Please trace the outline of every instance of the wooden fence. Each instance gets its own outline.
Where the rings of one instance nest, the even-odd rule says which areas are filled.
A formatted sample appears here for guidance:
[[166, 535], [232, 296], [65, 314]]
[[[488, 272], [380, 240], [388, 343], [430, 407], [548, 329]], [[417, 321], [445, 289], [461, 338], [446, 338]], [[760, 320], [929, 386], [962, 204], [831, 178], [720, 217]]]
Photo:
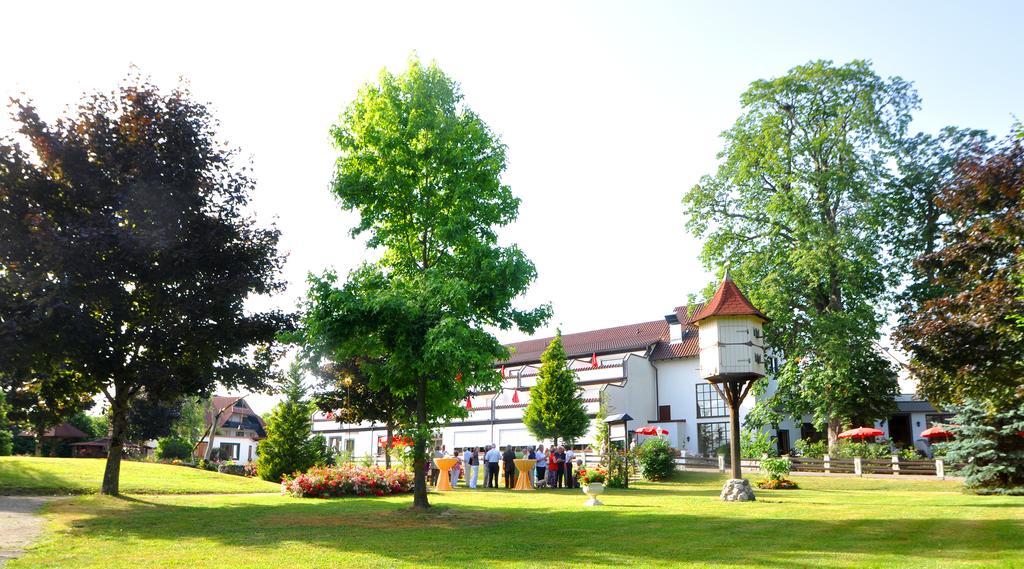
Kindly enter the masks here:
[[[853, 474], [857, 475], [872, 474], [934, 476], [940, 479], [945, 479], [946, 466], [942, 459], [928, 460], [902, 460], [895, 455], [890, 458], [879, 459], [851, 458], [833, 458], [826, 456], [820, 459], [799, 457], [789, 457], [792, 472], [822, 473], [829, 474]], [[680, 470], [716, 470], [724, 472], [729, 468], [729, 460], [725, 457], [709, 458], [688, 456], [676, 458], [676, 468]], [[745, 471], [760, 471], [760, 459], [743, 459], [740, 464]]]

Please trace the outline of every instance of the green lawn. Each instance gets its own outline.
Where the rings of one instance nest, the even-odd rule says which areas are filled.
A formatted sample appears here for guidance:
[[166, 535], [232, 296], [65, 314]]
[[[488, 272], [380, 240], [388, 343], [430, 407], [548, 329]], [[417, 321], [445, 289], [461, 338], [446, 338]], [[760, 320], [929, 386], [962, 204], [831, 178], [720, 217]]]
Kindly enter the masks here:
[[962, 494], [955, 482], [799, 477], [803, 489], [795, 491], [758, 491], [758, 503], [721, 503], [717, 497], [723, 479], [717, 475], [688, 473], [669, 483], [643, 483], [632, 489], [606, 492], [604, 508], [583, 508], [583, 494], [567, 490], [518, 493], [501, 490], [460, 490], [430, 497], [438, 512], [426, 516], [409, 513], [410, 496], [313, 500], [272, 495], [196, 496], [79, 497], [47, 505], [50, 533], [24, 557], [11, 563], [9, 568], [82, 567], [545, 567], [705, 567], [943, 567], [1024, 567], [1024, 499], [1017, 497], [985, 497]]
[[[19, 494], [49, 495], [54, 494], [82, 494], [97, 493], [100, 487], [105, 465], [105, 459], [38, 458], [34, 457], [0, 457], [0, 495]], [[123, 461], [121, 467], [120, 488], [123, 493], [138, 494], [250, 493], [255, 492], [279, 492], [279, 485], [260, 480], [222, 474], [185, 467], [145, 462]]]

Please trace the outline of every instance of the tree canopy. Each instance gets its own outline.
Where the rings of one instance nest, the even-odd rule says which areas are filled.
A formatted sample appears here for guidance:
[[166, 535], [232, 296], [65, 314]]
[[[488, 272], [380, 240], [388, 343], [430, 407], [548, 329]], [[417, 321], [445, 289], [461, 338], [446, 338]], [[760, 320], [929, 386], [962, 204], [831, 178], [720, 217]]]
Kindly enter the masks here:
[[[316, 407], [329, 414], [341, 423], [355, 424], [366, 422], [385, 426], [387, 434], [386, 449], [390, 449], [395, 429], [410, 426], [410, 410], [415, 406], [411, 396], [399, 397], [386, 386], [371, 387], [369, 376], [362, 371], [362, 361], [357, 358], [351, 358], [341, 362], [328, 362], [315, 371], [320, 383], [312, 400]], [[385, 466], [390, 468], [390, 453], [385, 451]]]
[[929, 293], [904, 319], [895, 334], [911, 357], [911, 367], [919, 382], [919, 392], [937, 404], [963, 403], [970, 398], [982, 400], [994, 408], [1015, 407], [1024, 397], [1024, 339], [1014, 317], [1024, 313], [1024, 298], [1021, 294], [1020, 275], [1024, 274], [1024, 147], [1019, 140], [1013, 140], [988, 153], [980, 150], [961, 162], [954, 177], [944, 185], [934, 201], [948, 221], [941, 229], [937, 249], [914, 262], [921, 272], [930, 276]]
[[889, 212], [889, 164], [902, 141], [918, 99], [910, 84], [897, 77], [882, 79], [863, 60], [837, 66], [828, 61], [815, 61], [794, 68], [781, 77], [755, 81], [741, 97], [742, 113], [733, 127], [723, 133], [725, 144], [717, 172], [704, 178], [683, 197], [689, 231], [706, 240], [700, 257], [708, 268], [726, 265], [754, 301], [773, 321], [766, 331], [767, 345], [785, 356], [774, 396], [762, 399], [748, 422], [761, 423], [777, 420], [781, 411], [794, 415], [810, 414], [819, 426], [827, 426], [831, 443], [845, 422], [886, 417], [898, 390], [894, 368], [875, 348], [884, 318], [884, 304], [897, 280], [887, 261], [887, 236], [893, 220]]
[[216, 139], [216, 123], [208, 110], [181, 87], [165, 94], [145, 80], [133, 76], [114, 92], [86, 95], [77, 106], [55, 122], [44, 121], [30, 102], [15, 101], [15, 116], [21, 136], [31, 144], [32, 158], [16, 144], [0, 145], [0, 297], [5, 297], [0, 342], [8, 373], [49, 372], [56, 361], [89, 384], [88, 394], [102, 392], [111, 406], [112, 438], [102, 492], [118, 494], [119, 467], [130, 404], [140, 393], [164, 402], [188, 394], [208, 394], [215, 385], [260, 387], [273, 377], [276, 335], [289, 320], [278, 312], [248, 312], [243, 305], [251, 294], [270, 294], [283, 288], [276, 276], [283, 259], [277, 253], [278, 230], [258, 227], [245, 210], [254, 184], [246, 169], [236, 165], [235, 152]]
[[519, 202], [500, 178], [505, 166], [505, 148], [482, 120], [466, 106], [458, 85], [435, 65], [424, 65], [414, 57], [401, 75], [382, 70], [377, 82], [364, 86], [331, 132], [339, 152], [333, 190], [343, 208], [360, 214], [352, 235], [367, 234], [369, 246], [381, 249], [381, 260], [359, 266], [339, 287], [338, 276], [329, 272], [311, 278], [301, 330], [296, 336], [312, 366], [359, 357], [372, 390], [389, 390], [395, 397], [415, 402], [409, 413], [413, 422], [415, 475], [414, 508], [428, 508], [425, 477], [426, 445], [433, 428], [446, 419], [465, 415], [459, 403], [471, 390], [494, 388], [500, 380], [492, 365], [509, 354], [489, 330], [515, 327], [530, 332], [548, 317], [549, 308], [521, 309], [512, 305], [537, 276], [533, 265], [518, 247], [499, 245], [496, 230], [517, 218]]
[[555, 445], [561, 440], [572, 441], [586, 435], [591, 422], [587, 414], [581, 395], [582, 390], [577, 383], [575, 372], [568, 367], [567, 357], [559, 330], [541, 356], [541, 366], [539, 370], [536, 384], [530, 391], [530, 398], [523, 415], [523, 422], [531, 434], [540, 440], [553, 439]]

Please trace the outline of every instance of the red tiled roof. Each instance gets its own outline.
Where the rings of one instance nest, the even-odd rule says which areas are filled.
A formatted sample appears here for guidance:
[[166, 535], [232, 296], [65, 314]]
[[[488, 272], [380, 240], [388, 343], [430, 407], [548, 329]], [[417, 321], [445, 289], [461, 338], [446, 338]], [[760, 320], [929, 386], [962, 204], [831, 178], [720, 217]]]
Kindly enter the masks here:
[[696, 357], [699, 353], [699, 346], [698, 329], [691, 316], [702, 310], [703, 304], [695, 304], [692, 311], [685, 305], [676, 307], [674, 311], [678, 320], [682, 326], [682, 341], [677, 343], [671, 343], [667, 340], [659, 341], [651, 355], [651, 359], [655, 361], [688, 357]]
[[[632, 351], [645, 350], [653, 346], [652, 359], [656, 360], [696, 356], [698, 352], [697, 328], [693, 323], [688, 307], [684, 305], [673, 308], [676, 317], [683, 326], [683, 342], [670, 345], [669, 326], [667, 320], [660, 320], [571, 334], [564, 334], [562, 338], [568, 358], [586, 358], [596, 353], [600, 355]], [[507, 345], [515, 351], [508, 360], [496, 364], [512, 365], [536, 363], [553, 338], [532, 339]], [[693, 314], [702, 308], [701, 303], [693, 306]]]
[[[668, 323], [664, 320], [653, 321], [571, 334], [563, 334], [562, 339], [568, 358], [588, 357], [592, 355], [644, 350], [660, 340], [668, 338]], [[497, 364], [513, 365], [539, 362], [541, 355], [554, 337], [527, 340], [507, 345], [513, 352], [510, 358]]]
[[[236, 403], [237, 401], [244, 400], [244, 397], [234, 396], [220, 396], [214, 395], [211, 399], [212, 409], [207, 409], [205, 413], [205, 421], [208, 427], [212, 419], [213, 414], [217, 411], [223, 408]], [[262, 418], [246, 404], [245, 407], [239, 407], [229, 408], [222, 413], [218, 421], [218, 428], [223, 427], [225, 423], [229, 421], [233, 412], [236, 413], [253, 416], [261, 426], [266, 427]]]
[[696, 322], [712, 316], [725, 316], [752, 315], [761, 318], [766, 321], [770, 320], [750, 302], [726, 273], [724, 278], [713, 298], [689, 321]]

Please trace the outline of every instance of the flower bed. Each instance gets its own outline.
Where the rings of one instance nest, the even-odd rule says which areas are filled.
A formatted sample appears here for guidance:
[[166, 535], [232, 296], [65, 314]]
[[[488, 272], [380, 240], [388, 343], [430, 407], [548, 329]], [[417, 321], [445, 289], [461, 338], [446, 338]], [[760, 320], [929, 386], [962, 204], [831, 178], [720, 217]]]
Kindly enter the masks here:
[[778, 479], [768, 479], [760, 481], [756, 483], [757, 487], [763, 489], [798, 489], [799, 487], [796, 483], [788, 479], [782, 478]]
[[286, 475], [282, 481], [282, 494], [289, 494], [296, 497], [321, 498], [349, 496], [380, 496], [407, 493], [412, 490], [413, 482], [412, 473], [406, 470], [388, 469], [377, 467], [369, 467], [351, 464], [345, 464], [337, 467], [314, 467], [304, 473], [290, 477]]

